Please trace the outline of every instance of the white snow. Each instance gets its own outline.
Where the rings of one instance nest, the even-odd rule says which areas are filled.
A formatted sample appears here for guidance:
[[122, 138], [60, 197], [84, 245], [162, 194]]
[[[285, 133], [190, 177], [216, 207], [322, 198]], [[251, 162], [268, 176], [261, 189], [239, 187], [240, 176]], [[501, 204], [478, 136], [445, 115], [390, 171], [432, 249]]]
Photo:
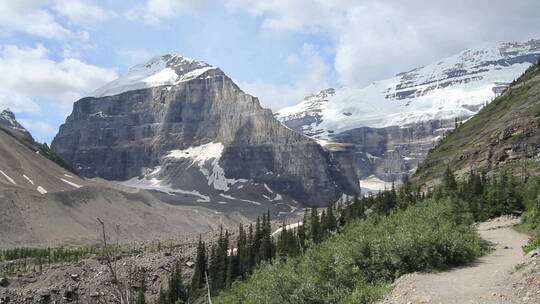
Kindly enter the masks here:
[[383, 181], [376, 176], [374, 175], [370, 175], [369, 177], [360, 180], [360, 185], [361, 189], [369, 190], [374, 191], [382, 191], [386, 189], [390, 189], [391, 187], [391, 183]]
[[[365, 88], [356, 88], [348, 87], [336, 89], [327, 89], [306, 98], [301, 103], [279, 110], [277, 117], [281, 122], [311, 116], [318, 116], [323, 121], [302, 125], [302, 132], [319, 139], [331, 139], [332, 134], [360, 127], [372, 127], [379, 128], [393, 126], [402, 126], [426, 121], [452, 119], [456, 117], [469, 117], [475, 114], [482, 105], [491, 101], [497, 94], [495, 88], [500, 88], [511, 82], [521, 74], [530, 66], [529, 62], [509, 64], [503, 63], [519, 55], [540, 54], [540, 40], [531, 43], [490, 45], [483, 48], [468, 50], [423, 67], [399, 74], [392, 78], [375, 82]], [[407, 94], [412, 91], [412, 94], [399, 99], [396, 94]], [[324, 145], [324, 140], [318, 143]]]
[[37, 189], [38, 192], [42, 194], [46, 194], [47, 192], [48, 191], [41, 186], [38, 186]]
[[232, 196], [221, 193], [222, 194], [218, 194], [222, 197], [233, 200], [237, 200], [251, 203], [258, 205], [261, 205], [261, 203], [249, 200], [243, 199], [232, 197]]
[[[217, 190], [228, 191], [231, 186], [239, 182], [248, 182], [244, 179], [226, 179], [224, 170], [218, 165], [224, 148], [223, 144], [218, 142], [216, 143], [212, 142], [210, 143], [188, 148], [183, 150], [176, 150], [170, 151], [166, 157], [181, 159], [190, 159], [191, 162], [190, 167], [193, 165], [197, 165], [202, 174], [207, 178], [209, 187], [211, 185]], [[209, 167], [204, 166], [209, 164]]]
[[166, 55], [152, 58], [148, 62], [134, 66], [128, 72], [117, 79], [94, 91], [91, 96], [96, 97], [100, 97], [116, 95], [124, 92], [141, 89], [163, 86], [171, 86], [183, 82], [198, 78], [208, 71], [218, 69], [204, 62], [195, 60], [177, 55]]
[[0, 173], [10, 182], [15, 185], [17, 185], [15, 181], [9, 176], [1, 170], [0, 169]]
[[[298, 228], [298, 227], [303, 225], [303, 222], [297, 222], [285, 226], [285, 229], [288, 230], [294, 229]], [[280, 227], [271, 234], [271, 236], [274, 236], [280, 233], [283, 229], [283, 227]]]
[[73, 176], [68, 174], [64, 174], [64, 176], [69, 178], [73, 178]]
[[60, 178], [61, 180], [67, 184], [68, 184], [76, 188], [80, 188], [83, 187], [83, 186], [72, 182], [64, 179], [62, 178]]
[[265, 189], [269, 192], [272, 193], [274, 192], [269, 188], [270, 187], [266, 184], [264, 184]]
[[127, 181], [117, 182], [120, 184], [126, 186], [148, 190], [153, 190], [163, 192], [173, 196], [176, 193], [187, 195], [190, 195], [198, 197], [197, 202], [210, 202], [210, 197], [203, 195], [197, 191], [193, 190], [193, 191], [184, 190], [176, 188], [172, 188], [170, 185], [164, 184], [159, 180], [155, 178], [149, 178], [151, 179], [144, 178], [140, 178], [135, 177]]
[[23, 177], [32, 185], [34, 185], [34, 183], [29, 177], [24, 174], [23, 173]]

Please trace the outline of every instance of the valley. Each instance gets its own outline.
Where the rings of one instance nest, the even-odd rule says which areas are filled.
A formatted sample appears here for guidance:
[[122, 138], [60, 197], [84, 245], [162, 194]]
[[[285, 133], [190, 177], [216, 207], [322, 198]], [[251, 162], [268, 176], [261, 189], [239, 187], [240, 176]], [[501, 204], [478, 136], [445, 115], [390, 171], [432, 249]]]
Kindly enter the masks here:
[[[535, 299], [539, 235], [539, 148], [540, 55], [538, 39], [522, 43], [507, 43], [471, 50], [360, 89], [327, 89], [275, 114], [261, 106], [257, 98], [246, 93], [220, 69], [204, 62], [173, 54], [154, 57], [73, 104], [73, 109], [50, 145], [38, 143], [8, 109], [0, 114], [0, 297], [0, 303], [136, 303], [206, 303], [211, 296], [213, 303], [413, 303], [434, 300], [449, 304], [497, 295], [497, 302], [518, 303], [524, 298]], [[487, 286], [466, 285], [474, 290], [460, 298], [436, 290], [465, 278], [482, 280]], [[510, 282], [518, 287], [496, 293], [497, 286]], [[509, 219], [502, 227], [491, 227], [494, 218]], [[515, 225], [533, 237], [510, 230]], [[483, 275], [494, 271], [501, 273], [496, 278]]]

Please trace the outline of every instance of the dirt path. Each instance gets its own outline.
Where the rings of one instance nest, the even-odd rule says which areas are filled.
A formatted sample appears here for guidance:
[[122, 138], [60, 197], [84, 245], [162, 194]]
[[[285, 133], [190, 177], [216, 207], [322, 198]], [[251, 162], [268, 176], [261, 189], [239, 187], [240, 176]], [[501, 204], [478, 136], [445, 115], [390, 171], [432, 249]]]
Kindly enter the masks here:
[[528, 236], [515, 231], [511, 227], [517, 220], [503, 217], [492, 221], [481, 223], [478, 227], [479, 232], [484, 239], [493, 244], [495, 250], [472, 264], [449, 271], [436, 274], [411, 274], [400, 279], [391, 293], [382, 300], [379, 304], [402, 303], [406, 304], [423, 303], [465, 304], [526, 303], [523, 299], [513, 296], [511, 274], [517, 264], [524, 259], [521, 247], [527, 242]]

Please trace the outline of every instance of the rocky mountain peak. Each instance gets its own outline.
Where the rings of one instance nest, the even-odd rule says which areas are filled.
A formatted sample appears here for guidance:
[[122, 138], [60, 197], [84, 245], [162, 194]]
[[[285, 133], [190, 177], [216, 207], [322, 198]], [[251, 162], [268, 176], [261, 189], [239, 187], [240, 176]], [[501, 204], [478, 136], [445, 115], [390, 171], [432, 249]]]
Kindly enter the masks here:
[[30, 137], [31, 139], [31, 136], [29, 132], [16, 120], [16, 117], [14, 113], [9, 109], [4, 109], [0, 114], [0, 126], [3, 126], [22, 133]]
[[183, 82], [198, 78], [211, 78], [217, 76], [223, 76], [222, 71], [205, 62], [193, 59], [176, 54], [168, 54], [160, 56], [154, 57], [143, 63], [134, 66], [125, 73], [115, 80], [94, 91], [91, 95], [93, 97], [113, 96], [130, 91], [163, 86], [171, 86]]

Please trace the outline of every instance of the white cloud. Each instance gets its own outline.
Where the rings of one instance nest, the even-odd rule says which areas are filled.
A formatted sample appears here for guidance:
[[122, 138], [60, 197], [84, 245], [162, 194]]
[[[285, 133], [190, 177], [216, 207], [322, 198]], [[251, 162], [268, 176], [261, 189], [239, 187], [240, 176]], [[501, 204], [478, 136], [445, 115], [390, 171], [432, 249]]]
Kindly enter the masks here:
[[426, 1], [422, 0], [401, 1], [393, 0], [370, 1], [366, 0], [269, 0], [265, 1], [251, 0], [228, 0], [227, 7], [232, 11], [242, 11], [262, 20], [262, 33], [314, 33], [326, 35], [332, 42], [335, 54], [334, 68], [338, 74], [341, 84], [348, 86], [363, 86], [372, 81], [388, 77], [400, 72], [438, 59], [485, 42], [520, 41], [538, 37], [540, 1], [534, 0], [524, 0], [510, 4], [504, 0], [451, 1], [441, 0]]
[[129, 20], [135, 20], [142, 19], [151, 24], [157, 24], [164, 20], [184, 15], [199, 14], [214, 4], [216, 4], [216, 2], [212, 0], [146, 0], [145, 4], [133, 7], [129, 9], [124, 13], [124, 17]]
[[97, 6], [84, 0], [56, 0], [53, 6], [54, 9], [62, 15], [68, 18], [72, 23], [79, 24], [84, 24], [90, 22], [97, 21], [105, 19], [109, 15], [115, 14], [111, 12], [106, 13], [104, 10]]
[[294, 64], [300, 64], [304, 67], [301, 75], [296, 80], [294, 85], [286, 84], [280, 85], [272, 84], [260, 81], [250, 82], [239, 82], [239, 86], [248, 93], [259, 98], [262, 105], [275, 111], [283, 107], [296, 103], [301, 100], [306, 96], [329, 86], [328, 80], [331, 73], [331, 69], [318, 54], [314, 46], [305, 43], [300, 55], [292, 54], [285, 59], [291, 65], [291, 58], [294, 58]]
[[0, 1], [0, 29], [7, 31], [14, 31], [26, 33], [47, 38], [64, 38], [76, 36], [76, 34], [58, 23], [50, 12], [43, 8], [49, 2], [45, 0], [17, 0], [15, 1]]
[[55, 61], [49, 58], [48, 50], [40, 44], [34, 48], [21, 48], [17, 46], [9, 45], [0, 48], [0, 97], [0, 108], [9, 107], [16, 112], [25, 112], [34, 113], [40, 111], [34, 99], [43, 98], [55, 102], [54, 106], [63, 111], [68, 108], [71, 104], [85, 94], [118, 77], [114, 71], [87, 64], [78, 59], [70, 58], [65, 58], [59, 61]]
[[23, 125], [26, 129], [30, 131], [31, 134], [36, 135], [36, 134], [40, 136], [53, 136], [55, 135], [57, 130], [52, 126], [49, 124], [42, 121], [31, 119], [17, 118], [17, 121]]
[[[88, 32], [71, 28], [66, 25], [87, 25], [93, 22], [102, 20], [108, 17], [117, 15], [112, 11], [105, 11], [98, 6], [93, 4], [86, 0], [23, 0], [9, 1], [0, 1], [0, 30], [8, 33], [15, 32], [20, 32], [51, 39], [63, 39], [70, 38], [82, 40], [88, 40], [90, 36]], [[65, 17], [65, 21], [58, 17]]]
[[139, 64], [146, 61], [156, 55], [144, 49], [141, 49], [137, 50], [119, 50], [114, 53], [124, 58], [123, 59], [122, 61], [130, 67], [134, 65]]

